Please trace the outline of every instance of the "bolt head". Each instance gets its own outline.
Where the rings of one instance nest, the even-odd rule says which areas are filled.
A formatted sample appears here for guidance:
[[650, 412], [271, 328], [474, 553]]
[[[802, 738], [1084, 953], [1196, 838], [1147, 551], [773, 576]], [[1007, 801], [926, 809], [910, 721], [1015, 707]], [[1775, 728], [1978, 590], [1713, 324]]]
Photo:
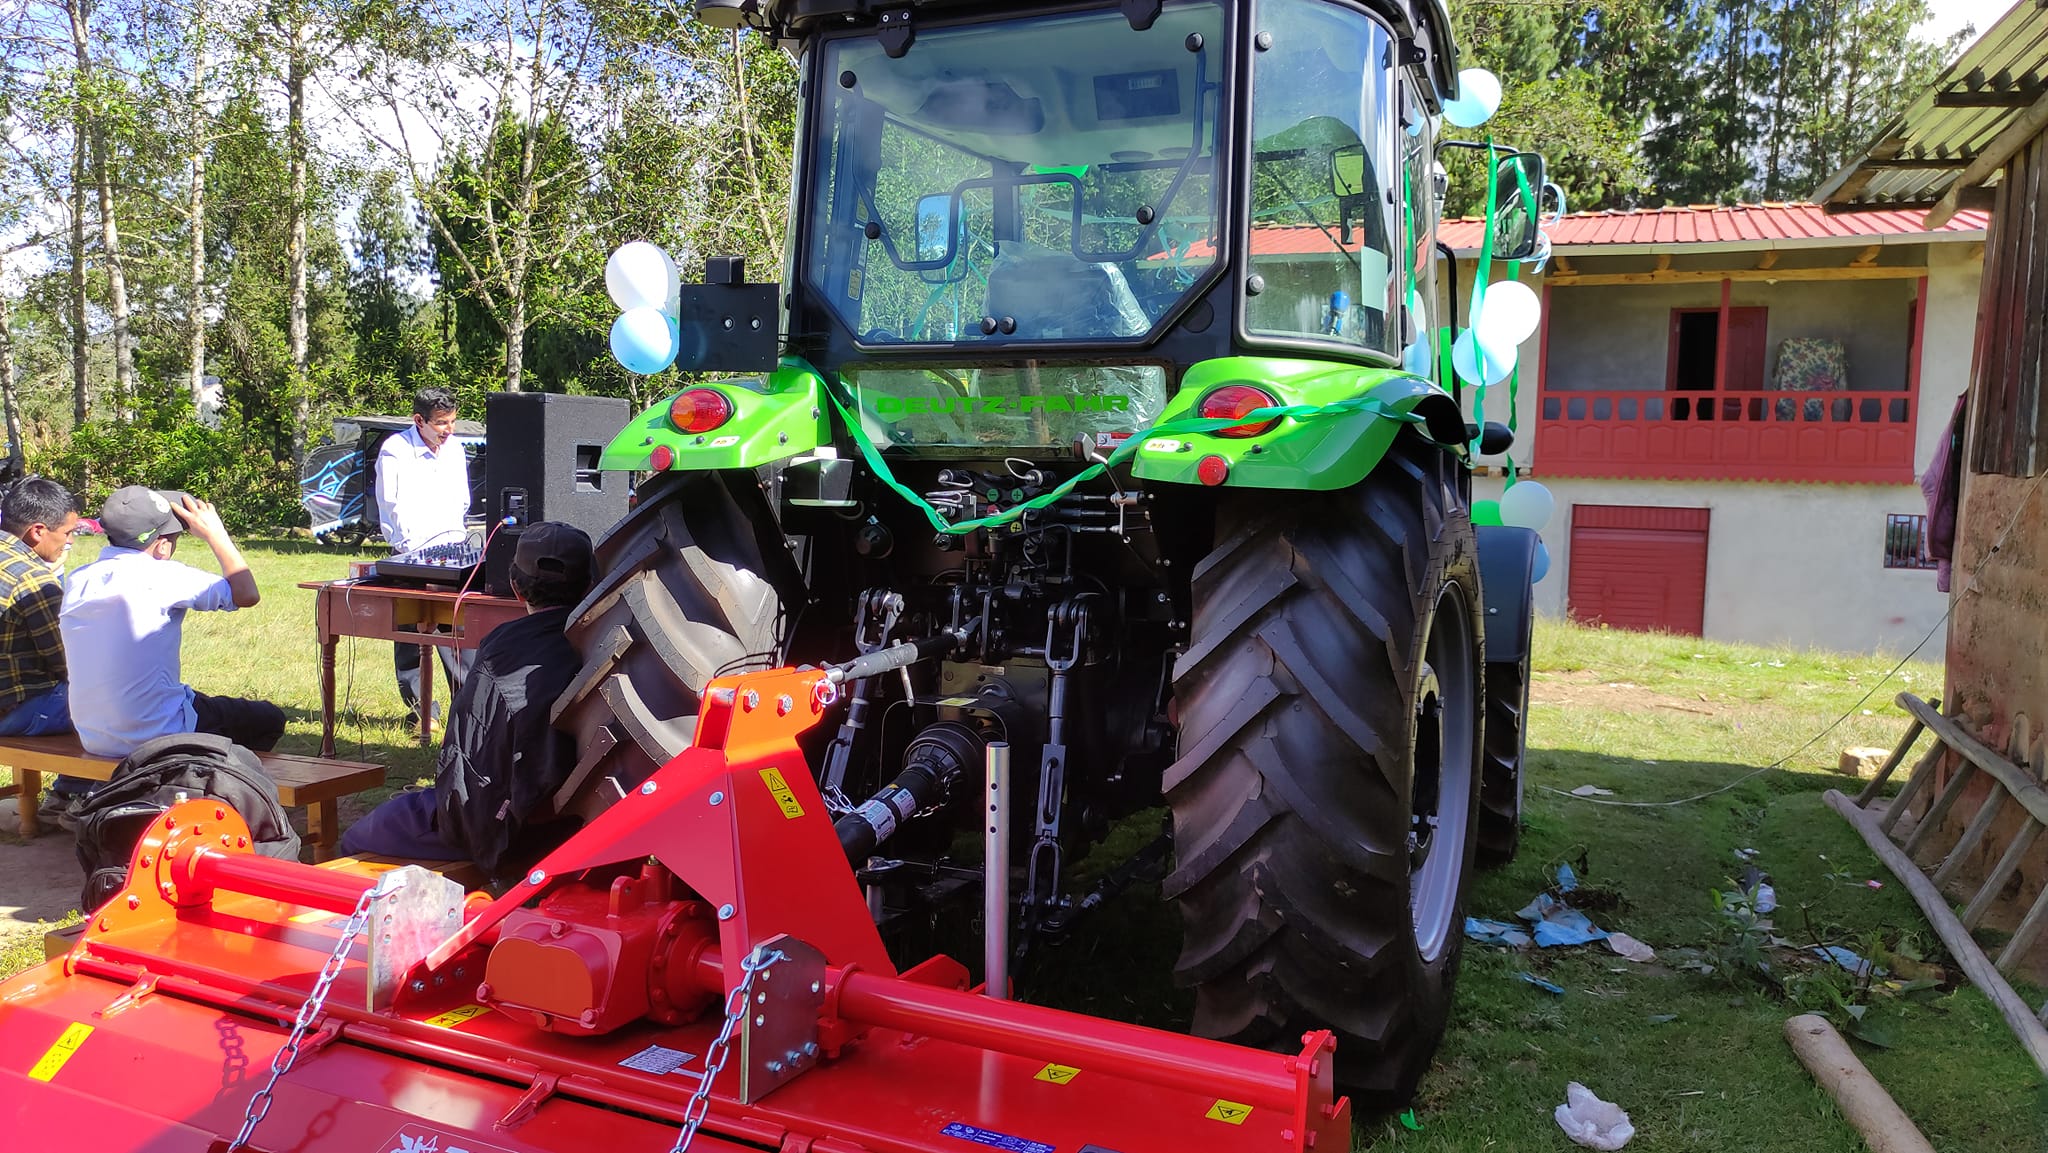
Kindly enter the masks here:
[[756, 1003], [764, 1006], [767, 1000], [767, 995], [764, 991], [756, 995]]
[[708, 799], [710, 805], [717, 806], [721, 804], [724, 799], [724, 795], [722, 791], [714, 791]]
[[743, 709], [750, 711], [759, 707], [760, 701], [760, 696], [758, 691], [750, 689], [745, 692], [743, 699]]
[[756, 1015], [754, 1019], [754, 1025], [757, 1027], [764, 1027], [766, 1023], [765, 1015]]
[[820, 1050], [816, 1042], [806, 1042], [803, 1048], [803, 1053], [807, 1056], [812, 1057], [816, 1057]]
[[736, 912], [735, 906], [729, 903], [720, 906], [718, 913], [719, 920], [728, 920], [732, 919]]
[[790, 695], [785, 694], [779, 696], [777, 700], [777, 709], [778, 715], [787, 715], [794, 710], [794, 701]]
[[813, 981], [810, 987], [810, 991], [814, 994], [822, 993], [822, 982], [818, 981]]
[[410, 983], [410, 987], [413, 992], [424, 992], [427, 986], [424, 980], [416, 979]]
[[131, 894], [126, 901], [127, 907], [131, 910], [135, 910], [139, 908], [141, 902], [139, 896]]
[[653, 795], [657, 790], [657, 786], [654, 781], [650, 780], [642, 784], [639, 791], [644, 795]]
[[771, 1060], [765, 1065], [768, 1072], [776, 1074], [783, 1072], [784, 1066], [781, 1061], [775, 1061]]
[[537, 886], [543, 883], [548, 876], [544, 870], [536, 868], [528, 874], [526, 880], [529, 885]]

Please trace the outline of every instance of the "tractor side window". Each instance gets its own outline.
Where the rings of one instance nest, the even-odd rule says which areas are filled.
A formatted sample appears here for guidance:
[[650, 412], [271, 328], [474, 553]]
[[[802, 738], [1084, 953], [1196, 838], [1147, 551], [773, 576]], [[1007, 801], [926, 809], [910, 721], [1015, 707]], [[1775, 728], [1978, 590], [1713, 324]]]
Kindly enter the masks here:
[[1246, 286], [1245, 325], [1250, 334], [1323, 340], [1394, 355], [1399, 351], [1401, 299], [1406, 290], [1398, 248], [1401, 170], [1395, 156], [1396, 106], [1392, 39], [1382, 25], [1359, 12], [1315, 0], [1267, 0], [1259, 6], [1259, 33], [1270, 36], [1270, 48], [1254, 54], [1252, 196], [1250, 264], [1256, 279]]

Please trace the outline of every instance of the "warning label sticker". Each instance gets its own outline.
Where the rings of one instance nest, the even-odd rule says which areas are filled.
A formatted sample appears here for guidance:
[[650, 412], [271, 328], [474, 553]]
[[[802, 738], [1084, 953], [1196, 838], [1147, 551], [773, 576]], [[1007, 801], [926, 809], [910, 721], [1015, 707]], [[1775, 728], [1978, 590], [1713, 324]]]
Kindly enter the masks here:
[[490, 1011], [489, 1007], [479, 1004], [467, 1004], [426, 1019], [423, 1023], [437, 1028], [454, 1028]]
[[1056, 1153], [1056, 1146], [956, 1122], [947, 1125], [940, 1131], [942, 1135], [978, 1144], [1008, 1153]]
[[760, 770], [760, 775], [786, 819], [795, 819], [804, 815], [804, 811], [780, 771], [773, 768]]
[[1071, 1082], [1081, 1070], [1077, 1067], [1071, 1067], [1049, 1062], [1035, 1075], [1034, 1079], [1060, 1085], [1065, 1085]]
[[79, 1023], [69, 1025], [30, 1070], [29, 1076], [33, 1079], [49, 1083], [94, 1031], [93, 1027]]
[[380, 1149], [384, 1153], [505, 1153], [501, 1146], [480, 1143], [471, 1138], [417, 1125], [408, 1125], [395, 1132]]
[[618, 1066], [658, 1075], [666, 1075], [676, 1071], [695, 1059], [695, 1054], [665, 1047], [657, 1044], [648, 1047], [618, 1062]]
[[957, 708], [970, 706], [977, 703], [977, 698], [971, 697], [956, 697], [940, 698], [936, 703], [940, 706]]
[[1252, 1110], [1250, 1105], [1218, 1099], [1204, 1115], [1208, 1119], [1219, 1121], [1233, 1125], [1243, 1125]]

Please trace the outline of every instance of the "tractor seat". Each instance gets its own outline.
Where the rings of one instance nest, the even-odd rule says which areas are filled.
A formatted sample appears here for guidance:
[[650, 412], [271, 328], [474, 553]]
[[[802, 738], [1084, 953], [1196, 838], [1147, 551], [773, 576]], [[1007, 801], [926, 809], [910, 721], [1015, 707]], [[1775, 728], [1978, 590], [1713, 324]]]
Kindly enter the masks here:
[[1150, 328], [1150, 321], [1117, 264], [1077, 261], [1070, 253], [1007, 241], [988, 275], [985, 303], [986, 316], [1016, 320], [1015, 338], [1024, 340], [1110, 338], [1140, 335]]

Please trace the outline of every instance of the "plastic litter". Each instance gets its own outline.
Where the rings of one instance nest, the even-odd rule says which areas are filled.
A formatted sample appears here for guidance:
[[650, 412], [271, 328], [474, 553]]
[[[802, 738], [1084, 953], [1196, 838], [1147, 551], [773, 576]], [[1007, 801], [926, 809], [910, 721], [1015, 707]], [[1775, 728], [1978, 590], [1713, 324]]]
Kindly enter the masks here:
[[1518, 949], [1530, 948], [1534, 943], [1530, 934], [1518, 926], [1503, 922], [1478, 918], [1466, 917], [1463, 931], [1468, 939], [1482, 944], [1497, 945]]
[[1602, 1100], [1579, 1082], [1570, 1082], [1567, 1087], [1567, 1101], [1555, 1109], [1554, 1118], [1569, 1139], [1580, 1146], [1597, 1150], [1609, 1151], [1622, 1149], [1636, 1133], [1627, 1113], [1618, 1106]]
[[1532, 924], [1534, 941], [1538, 946], [1581, 945], [1607, 938], [1608, 934], [1593, 924], [1586, 916], [1545, 891], [1540, 893], [1516, 915]]
[[1544, 979], [1537, 977], [1531, 973], [1525, 971], [1515, 974], [1519, 979], [1531, 985], [1555, 996], [1563, 996], [1566, 991], [1563, 987]]
[[1758, 914], [1766, 914], [1774, 911], [1777, 907], [1777, 900], [1774, 887], [1767, 882], [1758, 884], [1753, 895], [1753, 907]]
[[1567, 863], [1562, 863], [1557, 866], [1555, 877], [1557, 890], [1561, 893], [1568, 893], [1578, 888], [1578, 879], [1572, 867]]
[[1869, 976], [1873, 971], [1882, 974], [1884, 970], [1874, 966], [1873, 962], [1862, 957], [1854, 951], [1841, 946], [1815, 946], [1814, 953], [1824, 959], [1829, 960], [1858, 977]]
[[1409, 1109], [1400, 1115], [1399, 1120], [1403, 1127], [1411, 1131], [1420, 1132], [1424, 1128], [1416, 1117], [1413, 1109]]
[[1632, 962], [1645, 963], [1655, 960], [1657, 952], [1648, 945], [1626, 934], [1617, 932], [1609, 933], [1606, 939], [1608, 947], [1615, 953]]
[[1615, 795], [1614, 791], [1589, 784], [1585, 784], [1571, 790], [1571, 795], [1582, 797], [1599, 796], [1611, 796]]

